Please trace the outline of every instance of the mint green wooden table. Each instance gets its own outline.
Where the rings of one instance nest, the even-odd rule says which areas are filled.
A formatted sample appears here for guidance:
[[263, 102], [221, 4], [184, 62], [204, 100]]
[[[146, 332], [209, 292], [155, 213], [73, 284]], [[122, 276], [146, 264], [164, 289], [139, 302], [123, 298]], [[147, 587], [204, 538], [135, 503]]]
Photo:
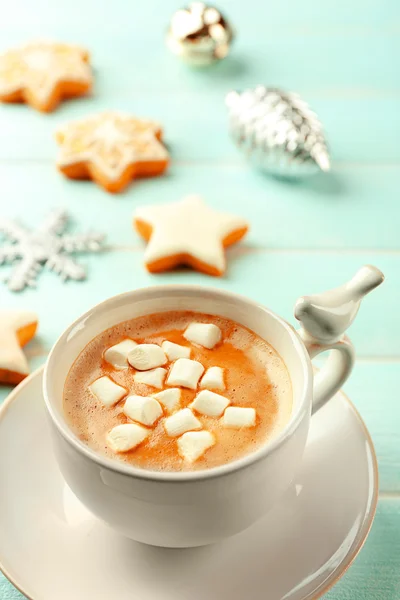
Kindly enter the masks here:
[[[358, 363], [346, 390], [364, 418], [375, 442], [380, 466], [380, 499], [376, 520], [367, 543], [351, 569], [326, 597], [330, 600], [398, 600], [400, 596], [400, 406], [400, 321], [397, 314], [400, 297], [400, 149], [399, 101], [400, 11], [398, 0], [312, 0], [277, 2], [226, 0], [221, 6], [239, 30], [231, 58], [204, 71], [191, 71], [166, 52], [162, 39], [171, 12], [180, 5], [173, 0], [155, 0], [147, 2], [71, 0], [67, 3], [15, 0], [3, 7], [0, 23], [0, 49], [38, 36], [83, 43], [91, 50], [96, 71], [95, 97], [63, 105], [57, 112], [45, 117], [23, 106], [0, 107], [0, 149], [1, 215], [20, 218], [35, 225], [54, 206], [68, 207], [81, 231], [91, 227], [107, 232], [110, 251], [102, 256], [81, 257], [90, 271], [87, 282], [63, 284], [54, 274], [45, 274], [36, 289], [16, 296], [0, 286], [0, 305], [31, 308], [40, 314], [39, 336], [26, 348], [32, 370], [43, 363], [53, 342], [67, 324], [90, 306], [112, 295], [145, 285], [182, 282], [209, 284], [240, 292], [262, 302], [293, 322], [292, 308], [297, 295], [319, 291], [348, 279], [361, 264], [372, 262], [384, 271], [388, 281], [366, 300], [350, 333], [358, 351]], [[332, 148], [333, 173], [301, 183], [281, 183], [252, 171], [231, 144], [227, 134], [224, 95], [229, 90], [259, 83], [281, 86], [301, 93], [321, 116]], [[59, 122], [107, 108], [121, 109], [162, 121], [172, 156], [172, 166], [165, 178], [134, 183], [123, 195], [111, 196], [90, 183], [67, 182], [55, 171], [53, 131]], [[200, 193], [215, 206], [245, 215], [253, 225], [246, 242], [229, 252], [229, 272], [219, 281], [188, 271], [151, 277], [142, 266], [142, 245], [130, 228], [133, 207], [158, 200], [171, 201], [191, 192]], [[15, 600], [23, 597], [0, 575], [0, 600]], [[0, 401], [11, 390], [1, 388]]]

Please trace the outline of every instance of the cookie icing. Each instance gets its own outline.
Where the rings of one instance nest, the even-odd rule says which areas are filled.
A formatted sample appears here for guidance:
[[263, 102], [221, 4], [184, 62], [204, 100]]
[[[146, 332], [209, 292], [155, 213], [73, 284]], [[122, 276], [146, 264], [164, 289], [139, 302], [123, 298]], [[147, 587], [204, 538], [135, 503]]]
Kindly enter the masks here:
[[166, 168], [169, 157], [167, 150], [160, 141], [162, 132], [161, 126], [154, 121], [138, 119], [127, 114], [111, 111], [89, 116], [84, 119], [73, 121], [68, 123], [57, 131], [56, 136], [61, 148], [60, 154], [57, 162], [58, 167], [63, 170], [74, 165], [85, 163], [88, 167], [93, 166], [110, 181], [117, 181], [123, 176], [127, 169], [133, 167], [132, 178], [136, 176], [157, 174]]
[[180, 201], [171, 203], [139, 207], [134, 214], [134, 223], [140, 234], [149, 241], [145, 253], [145, 263], [148, 269], [154, 272], [164, 270], [180, 264], [187, 264], [197, 269], [213, 275], [220, 275], [225, 272], [226, 266], [224, 247], [228, 246], [242, 238], [248, 230], [248, 222], [241, 217], [227, 213], [217, 211], [205, 204], [201, 197], [193, 194]]
[[92, 74], [88, 59], [87, 51], [77, 46], [54, 42], [44, 41], [36, 41], [5, 52], [0, 55], [0, 99], [6, 101], [18, 101], [22, 99], [33, 105], [38, 104], [37, 108], [47, 110], [54, 108], [51, 98], [56, 93], [63, 97], [63, 85], [67, 88], [72, 84], [82, 84], [82, 90], [65, 90], [67, 96], [80, 95], [90, 89], [92, 82]]

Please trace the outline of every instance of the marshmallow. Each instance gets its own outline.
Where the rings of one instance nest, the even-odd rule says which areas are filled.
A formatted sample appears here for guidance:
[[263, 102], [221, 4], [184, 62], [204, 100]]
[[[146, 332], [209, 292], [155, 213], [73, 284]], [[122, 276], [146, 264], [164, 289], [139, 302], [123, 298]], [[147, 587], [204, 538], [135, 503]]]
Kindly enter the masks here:
[[128, 368], [128, 362], [127, 358], [128, 354], [137, 344], [136, 342], [130, 339], [126, 339], [121, 342], [107, 349], [104, 353], [103, 357], [105, 361], [111, 364], [114, 368], [119, 369], [124, 369]]
[[222, 336], [220, 328], [213, 324], [191, 323], [187, 328], [184, 334], [184, 337], [191, 342], [195, 343], [204, 347], [208, 349], [211, 349], [220, 341]]
[[191, 389], [196, 389], [199, 380], [204, 371], [203, 365], [197, 361], [184, 358], [182, 358], [173, 363], [167, 382], [167, 385], [174, 386], [179, 386]]
[[201, 380], [200, 385], [201, 388], [223, 390], [225, 390], [225, 386], [223, 372], [224, 374], [224, 369], [220, 367], [210, 367], [206, 372]]
[[157, 399], [169, 412], [174, 412], [174, 410], [178, 408], [180, 404], [181, 392], [180, 388], [170, 388], [158, 393], [154, 394], [153, 393], [153, 397]]
[[191, 404], [190, 407], [199, 413], [208, 416], [212, 417], [216, 417], [221, 416], [224, 411], [229, 404], [230, 400], [221, 395], [220, 395], [208, 390], [204, 390], [199, 393]]
[[215, 444], [214, 436], [208, 431], [200, 431], [198, 432], [188, 432], [182, 435], [177, 441], [179, 453], [184, 460], [190, 463], [194, 462], [204, 454], [206, 450]]
[[191, 350], [189, 347], [183, 346], [166, 340], [162, 343], [161, 347], [171, 362], [176, 360], [180, 358], [190, 358]]
[[232, 428], [253, 427], [256, 422], [256, 412], [254, 408], [234, 407], [228, 407], [225, 411], [222, 421], [223, 425], [227, 427]]
[[106, 441], [109, 447], [115, 452], [126, 452], [133, 449], [146, 439], [150, 432], [151, 431], [137, 424], [121, 424], [115, 427], [106, 435]]
[[93, 382], [89, 387], [89, 389], [94, 396], [106, 407], [111, 407], [121, 400], [127, 393], [127, 391], [124, 387], [120, 386], [113, 381], [107, 376], [103, 376]]
[[141, 372], [139, 371], [135, 373], [134, 377], [135, 383], [142, 383], [159, 389], [163, 389], [164, 380], [167, 373], [166, 369], [162, 368], [156, 368], [151, 370]]
[[134, 349], [129, 352], [128, 357], [129, 363], [136, 369], [142, 371], [149, 370], [163, 365], [167, 363], [167, 358], [161, 347], [155, 344], [138, 344]]
[[164, 421], [164, 426], [167, 433], [171, 437], [175, 437], [179, 436], [188, 431], [202, 428], [202, 424], [195, 416], [189, 408], [185, 408], [178, 411], [171, 416], [166, 418]]
[[161, 406], [157, 400], [151, 397], [146, 397], [135, 395], [127, 397], [123, 410], [124, 414], [131, 419], [144, 425], [151, 426], [162, 416], [163, 412]]

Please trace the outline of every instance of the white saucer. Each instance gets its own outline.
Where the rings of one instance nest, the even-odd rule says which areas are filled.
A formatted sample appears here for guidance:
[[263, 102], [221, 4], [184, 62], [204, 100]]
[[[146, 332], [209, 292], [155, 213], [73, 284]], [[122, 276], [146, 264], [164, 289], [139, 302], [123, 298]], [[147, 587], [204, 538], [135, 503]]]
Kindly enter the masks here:
[[296, 484], [265, 518], [242, 534], [214, 546], [184, 550], [161, 549], [142, 545], [120, 537], [92, 516], [81, 504], [63, 481], [53, 456], [41, 391], [42, 369], [34, 373], [12, 393], [0, 412], [0, 567], [13, 584], [32, 600], [205, 600], [314, 600], [324, 593], [337, 581], [352, 562], [366, 539], [375, 513], [378, 489], [377, 464], [373, 446], [366, 427], [351, 403], [343, 394], [339, 394], [313, 418], [309, 440]]

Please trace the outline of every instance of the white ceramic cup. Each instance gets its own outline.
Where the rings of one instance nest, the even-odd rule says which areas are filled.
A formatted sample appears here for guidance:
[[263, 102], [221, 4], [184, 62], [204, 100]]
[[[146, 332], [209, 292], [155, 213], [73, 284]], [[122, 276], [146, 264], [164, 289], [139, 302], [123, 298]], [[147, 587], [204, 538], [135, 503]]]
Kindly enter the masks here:
[[[233, 535], [250, 526], [267, 512], [291, 483], [301, 460], [307, 437], [314, 400], [320, 406], [337, 390], [349, 373], [353, 362], [352, 345], [341, 334], [318, 342], [310, 333], [312, 325], [325, 327], [326, 321], [318, 322], [309, 311], [320, 306], [309, 298], [302, 299], [296, 309], [311, 325], [301, 336], [281, 318], [259, 304], [240, 296], [216, 289], [182, 285], [154, 287], [132, 291], [112, 298], [98, 305], [74, 322], [60, 337], [49, 355], [44, 374], [44, 395], [53, 433], [55, 451], [62, 474], [77, 497], [97, 516], [123, 535], [143, 543], [168, 547], [190, 547], [208, 544]], [[129, 319], [170, 310], [187, 310], [218, 315], [231, 319], [249, 328], [273, 346], [285, 362], [291, 378], [293, 391], [293, 410], [289, 421], [282, 431], [258, 450], [233, 462], [208, 470], [188, 472], [157, 472], [138, 468], [101, 456], [83, 443], [70, 428], [63, 415], [63, 388], [68, 373], [77, 356], [93, 338], [108, 328]], [[316, 397], [313, 390], [313, 372], [310, 356], [331, 347], [338, 358], [327, 361]], [[361, 297], [376, 285], [365, 286], [366, 274], [361, 278], [364, 288], [357, 301], [355, 290], [351, 291], [352, 301], [343, 303], [348, 307], [347, 326], [354, 317]], [[335, 298], [343, 305], [341, 294], [347, 294], [345, 286], [327, 294], [330, 304]], [[322, 295], [315, 298], [323, 305], [325, 299]]]

